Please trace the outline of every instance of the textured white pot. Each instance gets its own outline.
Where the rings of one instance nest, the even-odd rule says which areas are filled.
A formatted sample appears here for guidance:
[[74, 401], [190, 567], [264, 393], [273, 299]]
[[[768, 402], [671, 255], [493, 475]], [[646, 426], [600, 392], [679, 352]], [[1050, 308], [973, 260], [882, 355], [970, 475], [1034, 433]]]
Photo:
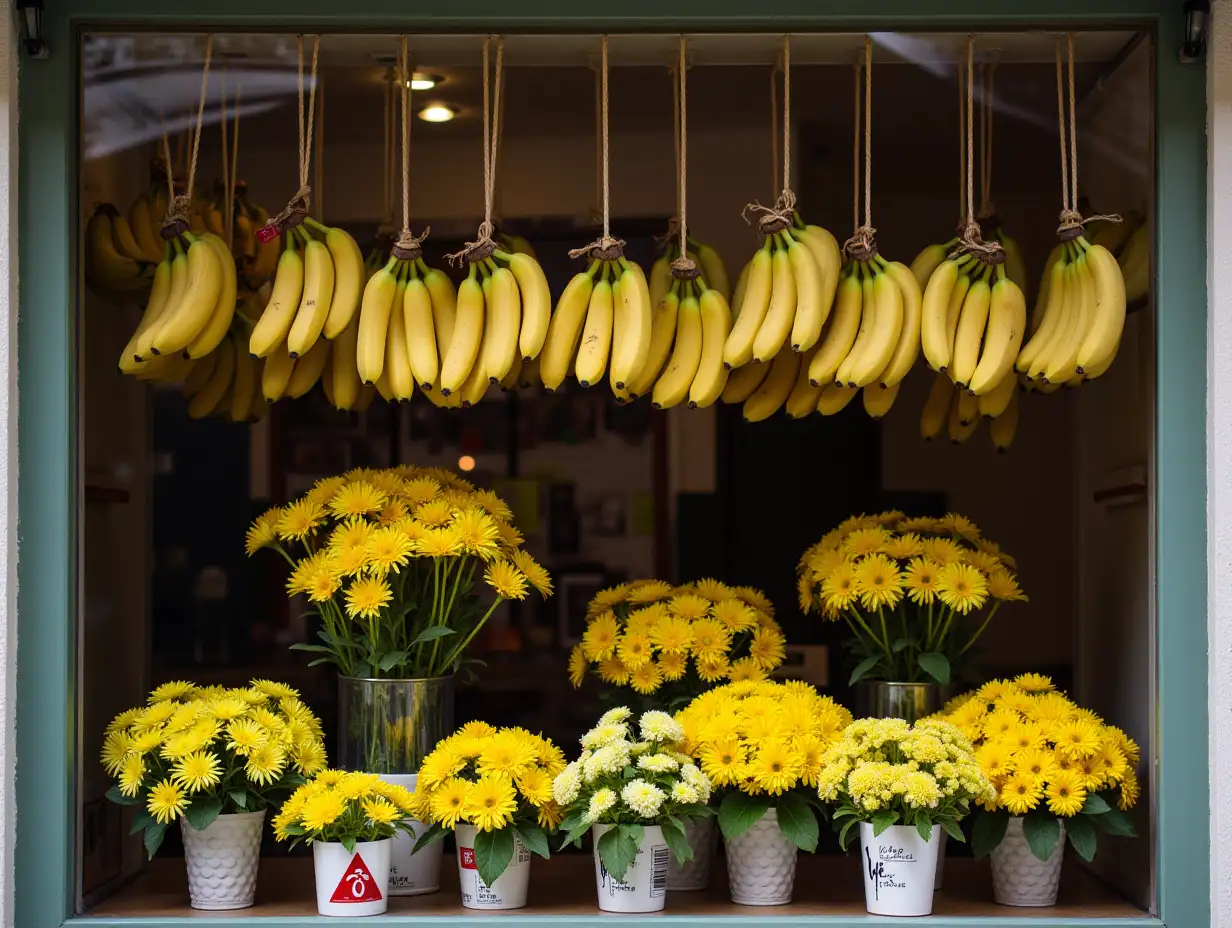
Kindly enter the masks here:
[[348, 850], [340, 843], [313, 843], [316, 894], [319, 915], [327, 916], [371, 916], [385, 913], [388, 905], [387, 883], [389, 877], [391, 838], [378, 841], [357, 843], [353, 852]]
[[[429, 826], [419, 821], [412, 821], [413, 835], [400, 831], [392, 840], [388, 893], [394, 896], [407, 896], [431, 893], [439, 890], [441, 869], [444, 854], [443, 844], [435, 843], [416, 854], [412, 853], [415, 843], [421, 835], [427, 831]], [[382, 780], [393, 785], [399, 785], [414, 793], [418, 775], [380, 774]]]
[[941, 890], [943, 885], [944, 869], [948, 835], [943, 830], [939, 832], [939, 839], [936, 873], [934, 883], [934, 890]]
[[717, 828], [713, 816], [698, 820], [688, 820], [684, 825], [687, 840], [693, 852], [693, 859], [682, 864], [676, 862], [675, 856], [669, 856], [667, 888], [669, 892], [680, 891], [699, 891], [709, 888], [711, 877], [711, 865], [717, 841]]
[[991, 854], [994, 896], [999, 904], [1024, 907], [1051, 906], [1056, 903], [1066, 837], [1063, 820], [1059, 822], [1060, 828], [1057, 844], [1048, 860], [1043, 862], [1033, 854], [1025, 837], [1021, 818], [1012, 816], [1009, 820], [1003, 841]]
[[922, 916], [931, 914], [936, 874], [940, 827], [933, 825], [930, 840], [925, 840], [914, 826], [891, 826], [875, 837], [872, 823], [860, 822], [861, 861], [866, 897], [866, 909], [870, 914], [894, 916]]
[[520, 908], [526, 906], [532, 854], [515, 833], [514, 853], [507, 867], [490, 888], [480, 876], [475, 863], [474, 848], [477, 831], [474, 825], [459, 823], [454, 830], [457, 849], [462, 905], [467, 908], [493, 910]]
[[599, 858], [598, 845], [601, 836], [615, 826], [595, 825], [592, 830], [596, 884], [599, 908], [603, 911], [623, 913], [649, 913], [663, 910], [666, 898], [669, 850], [659, 826], [645, 826], [643, 840], [637, 851], [634, 861], [627, 871], [623, 882], [615, 880], [607, 871]]
[[190, 905], [195, 909], [216, 911], [242, 909], [253, 905], [258, 870], [261, 835], [265, 812], [219, 815], [209, 827], [198, 832], [184, 817], [180, 819], [189, 887]]
[[777, 821], [777, 810], [770, 809], [743, 834], [725, 841], [731, 900], [737, 904], [750, 905], [783, 905], [791, 901], [796, 869], [798, 848], [784, 837]]

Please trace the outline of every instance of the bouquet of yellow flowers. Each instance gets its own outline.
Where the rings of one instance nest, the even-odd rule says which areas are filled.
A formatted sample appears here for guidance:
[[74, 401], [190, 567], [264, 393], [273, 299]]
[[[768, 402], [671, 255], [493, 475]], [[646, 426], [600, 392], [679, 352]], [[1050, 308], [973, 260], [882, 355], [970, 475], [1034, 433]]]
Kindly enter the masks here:
[[684, 750], [699, 761], [702, 771], [723, 794], [718, 809], [718, 821], [725, 838], [738, 837], [759, 821], [768, 809], [778, 809], [778, 821], [785, 837], [802, 850], [815, 851], [818, 839], [817, 813], [824, 813], [815, 790], [822, 771], [822, 754], [852, 720], [849, 711], [804, 682], [732, 682], [696, 697], [678, 716], [684, 731]]
[[399, 831], [412, 833], [410, 819], [414, 806], [412, 795], [403, 787], [385, 783], [377, 774], [323, 770], [293, 793], [275, 818], [273, 824], [275, 836], [279, 841], [289, 841], [291, 848], [301, 842], [340, 843], [352, 854], [357, 843], [377, 841], [392, 837]]
[[473, 825], [477, 831], [474, 846], [476, 866], [485, 884], [491, 888], [510, 864], [519, 838], [526, 848], [544, 858], [549, 857], [548, 835], [561, 821], [561, 812], [553, 797], [553, 778], [566, 768], [563, 753], [551, 740], [519, 728], [497, 729], [483, 722], [471, 722], [437, 745], [419, 770], [414, 798], [417, 816], [432, 827], [417, 840], [415, 851], [441, 840], [459, 824]]
[[1012, 680], [992, 680], [976, 691], [954, 698], [940, 715], [964, 732], [975, 746], [977, 761], [996, 789], [975, 819], [971, 846], [977, 857], [985, 856], [1002, 842], [1010, 816], [1022, 816], [1024, 834], [1035, 857], [1048, 861], [1059, 839], [1059, 821], [1063, 819], [1069, 843], [1083, 859], [1090, 861], [1096, 852], [1097, 829], [1113, 835], [1134, 836], [1136, 832], [1126, 812], [1135, 805], [1141, 792], [1135, 769], [1140, 759], [1139, 746], [1120, 729], [1106, 724], [1095, 713], [1077, 706], [1041, 674], [1024, 674]]
[[[523, 538], [511, 522], [512, 511], [494, 492], [480, 489], [444, 469], [403, 466], [380, 470], [361, 469], [320, 481], [300, 499], [262, 514], [248, 530], [247, 550], [250, 555], [265, 547], [278, 551], [291, 566], [288, 593], [306, 595], [320, 617], [319, 643], [293, 645], [295, 649], [321, 654], [317, 661], [335, 664], [344, 676], [363, 678], [418, 678], [444, 676], [457, 671], [467, 647], [501, 602], [525, 599], [531, 586], [546, 598], [553, 591], [549, 573], [522, 548]], [[481, 576], [491, 595], [483, 597], [475, 590]]]
[[853, 684], [863, 679], [903, 682], [935, 681], [943, 684], [951, 682], [955, 665], [970, 651], [1004, 602], [1027, 601], [1016, 580], [1016, 563], [967, 518], [953, 512], [943, 518], [907, 518], [900, 511], [850, 517], [804, 552], [796, 568], [800, 610], [817, 613], [830, 620], [845, 619], [853, 634], [852, 651], [856, 661], [849, 680]]
[[871, 822], [876, 837], [893, 825], [914, 826], [924, 840], [931, 840], [934, 824], [960, 842], [965, 840], [957, 821], [969, 814], [971, 801], [992, 801], [996, 791], [975, 760], [972, 745], [957, 727], [941, 720], [920, 720], [913, 726], [900, 719], [859, 719], [847, 727], [841, 738], [825, 751], [817, 792], [822, 801], [836, 805], [833, 820], [842, 847], [846, 850], [854, 826], [861, 822]]
[[623, 880], [635, 858], [647, 826], [659, 826], [672, 854], [680, 864], [694, 857], [684, 829], [684, 822], [711, 814], [707, 806], [711, 792], [711, 782], [680, 748], [684, 733], [680, 724], [664, 711], [650, 710], [635, 721], [631, 710], [622, 706], [607, 711], [581, 739], [582, 754], [557, 776], [552, 786], [556, 802], [566, 812], [560, 828], [566, 832], [562, 847], [579, 841], [593, 825], [610, 826], [598, 839], [597, 850], [603, 866], [618, 882]]
[[599, 592], [589, 605], [584, 639], [572, 649], [569, 664], [570, 682], [579, 689], [590, 671], [607, 684], [631, 689], [653, 706], [675, 710], [715, 684], [731, 681], [760, 681], [783, 663], [786, 641], [773, 615], [773, 607], [764, 594], [750, 587], [731, 587], [711, 578], [675, 587], [661, 580], [643, 579]]
[[276, 804], [308, 777], [326, 766], [326, 755], [320, 722], [289, 686], [266, 680], [254, 680], [248, 688], [199, 687], [183, 680], [164, 684], [151, 692], [146, 706], [126, 710], [109, 724], [102, 751], [102, 766], [118, 781], [107, 793], [109, 799], [123, 805], [140, 805], [133, 828], [143, 830], [145, 848], [151, 859], [160, 846], [167, 827], [182, 816], [197, 830], [204, 830], [221, 814], [257, 812]]

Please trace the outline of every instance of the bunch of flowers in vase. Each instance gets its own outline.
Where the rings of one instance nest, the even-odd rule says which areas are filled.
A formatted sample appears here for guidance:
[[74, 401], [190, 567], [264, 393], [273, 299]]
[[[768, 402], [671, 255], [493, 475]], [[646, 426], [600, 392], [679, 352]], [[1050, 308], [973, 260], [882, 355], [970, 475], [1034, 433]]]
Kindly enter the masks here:
[[[151, 692], [146, 706], [126, 710], [108, 725], [101, 762], [116, 781], [107, 796], [118, 804], [139, 806], [132, 828], [143, 831], [145, 848], [151, 859], [162, 843], [167, 828], [178, 820], [183, 834], [192, 905], [199, 908], [224, 909], [251, 906], [256, 878], [261, 829], [266, 810], [277, 805], [309, 776], [326, 767], [326, 756], [320, 722], [289, 685], [258, 679], [245, 688], [199, 687], [183, 680], [164, 684]], [[232, 874], [229, 880], [214, 880], [198, 877], [216, 870]]]
[[819, 838], [818, 816], [825, 812], [815, 792], [825, 750], [852, 720], [847, 710], [805, 683], [760, 681], [727, 684], [696, 697], [678, 716], [684, 731], [684, 750], [696, 759], [716, 789], [718, 823], [726, 843], [729, 875], [733, 901], [744, 904], [780, 904], [790, 901], [798, 849], [814, 852]]
[[[1076, 705], [1043, 675], [1026, 673], [1012, 680], [992, 680], [978, 690], [953, 699], [941, 716], [966, 733], [976, 748], [976, 758], [997, 791], [975, 815], [971, 845], [977, 857], [992, 855], [995, 891], [998, 901], [1020, 905], [1048, 905], [1055, 902], [1065, 839], [1080, 857], [1089, 862], [1096, 853], [1098, 831], [1131, 838], [1136, 832], [1128, 812], [1137, 804], [1141, 789], [1135, 769], [1140, 760], [1140, 748], [1123, 730], [1105, 723], [1097, 714]], [[1041, 879], [1020, 879], [1026, 871], [1041, 873]]]
[[676, 587], [661, 580], [643, 579], [599, 592], [589, 604], [584, 639], [573, 648], [569, 662], [570, 682], [579, 689], [591, 673], [607, 685], [621, 690], [620, 699], [639, 703], [646, 709], [678, 710], [703, 691], [730, 681], [766, 679], [785, 659], [785, 639], [773, 615], [773, 606], [761, 592], [749, 587], [732, 587], [710, 578]]
[[849, 517], [803, 553], [796, 568], [800, 610], [817, 613], [827, 620], [844, 620], [853, 634], [849, 651], [855, 662], [850, 675], [851, 685], [863, 680], [949, 684], [1004, 602], [1027, 601], [1017, 582], [1015, 561], [967, 518], [954, 512], [942, 518], [907, 518], [899, 511]]
[[439, 744], [425, 760], [420, 772], [414, 796], [418, 818], [432, 826], [417, 842], [417, 851], [453, 833], [456, 838], [464, 906], [475, 908], [516, 908], [526, 904], [531, 853], [549, 858], [548, 836], [559, 824], [563, 815], [553, 796], [553, 779], [566, 768], [563, 752], [548, 739], [519, 728], [498, 729], [482, 722], [471, 722]]
[[921, 720], [912, 725], [901, 719], [860, 719], [848, 726], [840, 739], [825, 751], [817, 787], [820, 800], [834, 805], [833, 822], [845, 850], [857, 826], [861, 841], [867, 907], [870, 913], [886, 915], [925, 915], [931, 912], [941, 833], [964, 842], [958, 822], [969, 813], [972, 801], [992, 802], [997, 792], [976, 761], [971, 743], [956, 726], [937, 720]]

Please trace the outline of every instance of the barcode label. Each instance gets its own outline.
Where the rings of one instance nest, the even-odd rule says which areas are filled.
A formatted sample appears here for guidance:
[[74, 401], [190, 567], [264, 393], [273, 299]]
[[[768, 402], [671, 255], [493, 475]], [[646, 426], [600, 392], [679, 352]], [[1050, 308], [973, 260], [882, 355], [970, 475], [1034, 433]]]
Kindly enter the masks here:
[[657, 846], [652, 849], [652, 880], [651, 897], [665, 896], [667, 885], [669, 854], [669, 848], [665, 846]]

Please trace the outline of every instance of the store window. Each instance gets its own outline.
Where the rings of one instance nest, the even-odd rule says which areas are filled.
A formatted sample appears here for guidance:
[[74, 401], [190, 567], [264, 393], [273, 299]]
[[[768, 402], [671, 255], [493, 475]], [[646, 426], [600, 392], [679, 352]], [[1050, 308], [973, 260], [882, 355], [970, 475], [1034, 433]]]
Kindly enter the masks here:
[[[336, 666], [317, 663], [318, 621], [305, 588], [288, 597], [288, 565], [268, 550], [244, 550], [253, 524], [335, 476], [441, 468], [504, 501], [524, 553], [550, 573], [554, 594], [500, 604], [472, 641], [452, 695], [453, 725], [476, 721], [539, 732], [576, 758], [578, 738], [621, 699], [650, 708], [667, 684], [615, 690], [576, 657], [604, 591], [647, 578], [760, 590], [787, 645], [773, 675], [802, 681], [861, 715], [871, 655], [853, 651], [848, 623], [826, 620], [820, 582], [801, 600], [796, 562], [847, 517], [896, 511], [895, 534], [930, 533], [990, 559], [978, 583], [1009, 567], [1023, 591], [949, 652], [945, 670], [898, 661], [911, 634], [867, 632], [888, 647], [882, 678], [903, 667], [931, 693], [924, 715], [991, 680], [1024, 680], [1014, 693], [1036, 700], [1037, 674], [1124, 735], [1077, 754], [1079, 791], [1124, 801], [1088, 863], [1088, 816], [1073, 823], [1049, 914], [1059, 917], [1133, 917], [1156, 911], [1154, 516], [1155, 307], [1150, 285], [1155, 188], [1152, 35], [1113, 29], [1074, 33], [982, 32], [969, 59], [966, 33], [880, 32], [867, 51], [864, 34], [796, 34], [738, 34], [690, 34], [682, 88], [677, 35], [506, 35], [410, 36], [403, 70], [398, 36], [338, 33], [319, 36], [90, 31], [81, 36], [81, 222], [85, 237], [79, 325], [82, 484], [78, 813], [74, 887], [80, 913], [134, 918], [190, 915], [186, 852], [176, 825], [143, 844], [139, 806], [114, 802], [121, 763], [106, 769], [110, 721], [168, 683], [245, 689], [255, 679], [287, 684], [321, 722], [325, 751], [340, 763], [348, 713]], [[330, 228], [350, 235], [373, 274], [405, 248], [458, 294], [479, 223], [490, 220], [499, 254], [534, 256], [555, 304], [590, 259], [569, 254], [610, 232], [656, 287], [656, 260], [676, 256], [682, 178], [691, 251], [705, 280], [740, 309], [757, 273], [740, 271], [763, 243], [759, 224], [790, 187], [799, 215], [870, 261], [869, 282], [853, 285], [857, 306], [878, 267], [857, 227], [875, 227], [876, 252], [915, 275], [926, 329], [929, 270], [958, 248], [999, 255], [985, 279], [987, 323], [957, 301], [945, 340], [970, 383], [999, 334], [992, 288], [1003, 275], [1023, 293], [1019, 340], [1062, 359], [1048, 381], [1043, 363], [977, 400], [930, 369], [929, 342], [895, 389], [827, 390], [789, 349], [742, 388], [741, 364], [712, 396], [629, 395], [607, 379], [544, 389], [546, 359], [505, 363], [500, 384], [457, 386], [471, 406], [394, 384], [394, 364], [419, 377], [414, 350], [377, 349], [386, 377], [363, 386], [364, 320], [304, 341], [299, 359], [287, 356], [291, 327], [270, 339], [266, 317], [284, 274], [279, 249], [299, 233], [263, 241], [259, 230], [305, 185], [311, 188], [305, 227], [319, 251]], [[237, 308], [215, 348], [197, 352], [201, 331], [151, 361], [157, 333], [144, 317], [157, 281], [169, 176], [177, 193], [193, 178], [184, 216], [191, 236], [214, 234], [237, 262]], [[945, 846], [932, 911], [945, 916], [1005, 917], [1001, 902], [1039, 904], [997, 884], [970, 818]], [[862, 914], [861, 865], [822, 820], [815, 853], [801, 853], [784, 914]], [[1127, 313], [1110, 350], [1088, 356], [1089, 379], [1073, 374], [1101, 310], [1079, 246], [1056, 249], [1061, 208], [1092, 218], [1081, 241], [1103, 245], [1125, 288]], [[312, 851], [287, 851], [265, 821], [253, 917], [314, 915]], [[558, 852], [535, 862], [528, 910], [546, 915], [594, 909], [590, 849]], [[748, 914], [728, 890], [733, 848], [715, 836], [706, 891], [665, 893], [669, 914]], [[392, 896], [391, 915], [460, 914], [468, 866], [449, 838], [436, 893]], [[823, 328], [805, 362], [824, 352], [845, 308], [836, 264]], [[660, 357], [666, 377], [687, 337], [682, 320]], [[1053, 783], [1043, 771], [1028, 784], [1042, 819]], [[1023, 716], [1040, 753], [1062, 736]], [[876, 316], [865, 309], [868, 333], [852, 322], [849, 343], [876, 338]], [[331, 352], [313, 376], [303, 373], [317, 341]], [[1073, 303], [1039, 293], [1062, 279]], [[625, 320], [615, 297], [614, 365]], [[695, 306], [703, 353], [710, 323]]]

